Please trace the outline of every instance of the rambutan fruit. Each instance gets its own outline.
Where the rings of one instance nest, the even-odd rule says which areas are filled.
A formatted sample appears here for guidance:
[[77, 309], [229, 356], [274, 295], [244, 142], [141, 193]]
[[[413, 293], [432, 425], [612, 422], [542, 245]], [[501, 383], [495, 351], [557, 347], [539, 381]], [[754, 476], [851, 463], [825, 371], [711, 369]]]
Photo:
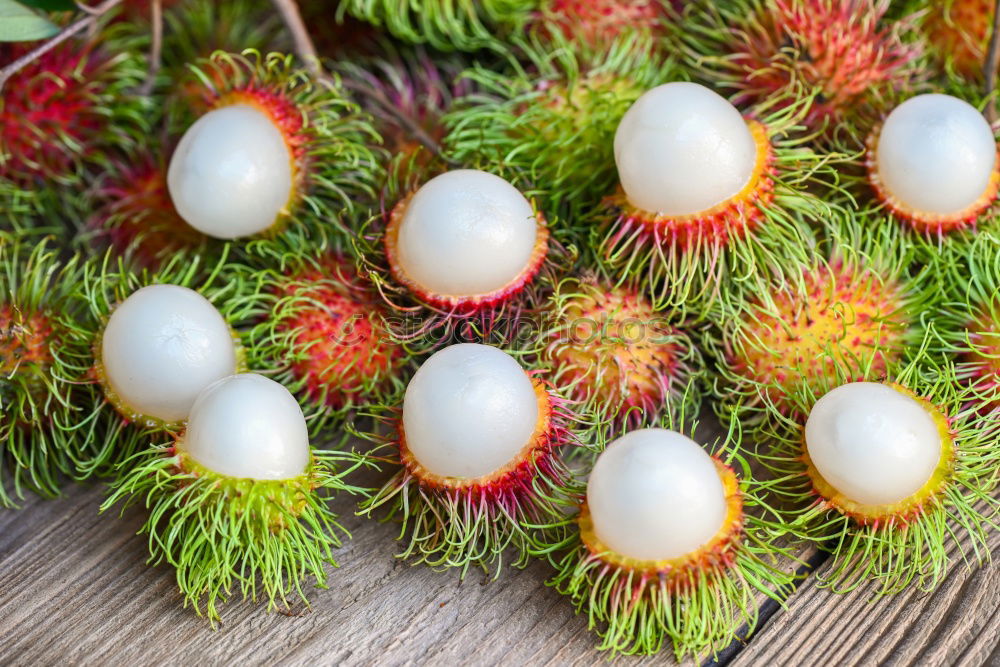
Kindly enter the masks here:
[[537, 34], [530, 40], [517, 43], [520, 61], [512, 60], [504, 70], [476, 64], [463, 75], [478, 89], [460, 100], [445, 120], [449, 130], [444, 142], [448, 156], [464, 164], [479, 163], [503, 164], [529, 175], [531, 179], [544, 185], [549, 196], [542, 202], [545, 211], [560, 211], [561, 217], [573, 224], [583, 213], [592, 211], [615, 185], [613, 141], [616, 128], [628, 109], [647, 89], [677, 77], [676, 67], [667, 59], [651, 53], [651, 39], [633, 35], [596, 50], [585, 49], [577, 53], [561, 35], [546, 42]]
[[696, 313], [708, 304], [736, 293], [750, 280], [771, 274], [779, 267], [809, 258], [811, 234], [806, 221], [830, 215], [832, 208], [807, 190], [830, 170], [827, 159], [801, 147], [801, 140], [786, 137], [800, 109], [791, 106], [759, 120], [745, 117], [721, 96], [698, 84], [674, 81], [645, 92], [623, 116], [615, 135], [614, 152], [621, 187], [606, 200], [607, 213], [592, 226], [593, 246], [608, 275], [618, 276], [618, 282], [639, 285], [649, 293], [654, 308], [681, 308]]
[[768, 511], [760, 499], [761, 486], [750, 479], [739, 479], [733, 468], [749, 469], [738, 453], [737, 428], [731, 428], [729, 439], [710, 454], [685, 433], [665, 427], [683, 428], [668, 418], [663, 427], [631, 431], [603, 446], [586, 482], [576, 480], [562, 492], [572, 497], [578, 510], [543, 528], [534, 544], [535, 553], [548, 558], [558, 572], [549, 584], [571, 599], [601, 638], [600, 649], [623, 654], [655, 654], [669, 641], [677, 658], [712, 656], [742, 633], [753, 629], [758, 619], [759, 593], [777, 600], [781, 590], [794, 580], [794, 575], [778, 568], [787, 551], [776, 545], [773, 522], [757, 515]]
[[877, 200], [897, 218], [924, 236], [939, 236], [975, 225], [986, 218], [995, 203], [1000, 185], [1000, 160], [993, 131], [988, 122], [976, 108], [952, 95], [928, 94], [914, 97], [894, 108], [880, 125], [869, 134], [865, 159], [869, 180]]
[[530, 526], [555, 520], [561, 513], [557, 487], [566, 483], [568, 471], [560, 458], [561, 445], [578, 445], [567, 430], [572, 420], [563, 399], [534, 372], [526, 372], [511, 355], [491, 346], [468, 343], [443, 348], [425, 361], [410, 379], [400, 409], [377, 413], [392, 425], [389, 436], [362, 434], [383, 449], [388, 451], [381, 461], [402, 467], [382, 488], [362, 504], [361, 511], [368, 516], [385, 510], [388, 519], [399, 515], [402, 521], [401, 537], [407, 544], [400, 556], [438, 567], [458, 567], [464, 574], [471, 564], [499, 571], [506, 549], [513, 548], [515, 566], [526, 565]]
[[669, 312], [656, 312], [644, 294], [624, 286], [610, 286], [604, 280], [589, 277], [563, 279], [555, 289], [542, 333], [538, 337], [545, 346], [542, 357], [551, 367], [551, 381], [569, 397], [586, 407], [579, 409], [583, 413], [600, 415], [606, 419], [621, 419], [633, 424], [647, 423], [666, 411], [697, 413], [700, 397], [698, 391], [687, 391], [705, 371], [705, 365], [697, 346]]
[[884, 100], [908, 88], [919, 78], [922, 49], [912, 17], [883, 23], [890, 0], [741, 0], [729, 3], [690, 3], [683, 22], [677, 22], [679, 39], [684, 45], [690, 62], [702, 78], [730, 94], [731, 101], [739, 106], [765, 104], [774, 108], [795, 103], [805, 95], [810, 97], [800, 121], [813, 132], [843, 131], [844, 125], [881, 110]]
[[327, 580], [325, 564], [336, 565], [332, 551], [346, 534], [327, 505], [326, 493], [361, 491], [344, 480], [345, 475], [365, 462], [355, 454], [311, 449], [306, 424], [298, 404], [284, 386], [257, 374], [240, 374], [223, 378], [205, 388], [192, 406], [186, 427], [171, 444], [152, 446], [129, 459], [129, 469], [114, 484], [102, 512], [123, 501], [125, 506], [141, 502], [149, 511], [149, 518], [139, 533], [149, 534], [150, 562], [173, 565], [184, 601], [214, 624], [220, 618], [218, 608], [237, 588], [244, 598], [257, 599], [259, 589], [271, 609], [288, 606], [288, 597], [297, 596], [308, 604], [301, 584], [309, 576], [322, 588]]
[[60, 260], [58, 250], [49, 238], [21, 237], [0, 233], [0, 506], [14, 507], [26, 489], [47, 497], [59, 495], [62, 475], [74, 473], [71, 458], [77, 451], [87, 451], [90, 443], [85, 423], [94, 417], [80, 400], [83, 393], [75, 383], [80, 377], [66, 371], [66, 358], [77, 349], [70, 334], [82, 305], [77, 290], [81, 269], [78, 259]]
[[724, 304], [708, 318], [719, 323], [720, 340], [706, 339], [719, 361], [715, 389], [722, 413], [735, 409], [745, 427], [766, 421], [769, 412], [787, 413], [794, 403], [793, 395], [866, 376], [882, 377], [901, 362], [907, 350], [919, 345], [923, 338], [922, 313], [935, 310], [938, 297], [934, 269], [926, 267], [914, 272], [911, 268], [919, 265], [917, 250], [896, 226], [852, 215], [838, 221], [827, 221], [827, 233], [818, 243], [815, 254], [807, 263], [795, 262], [783, 267], [784, 275], [761, 283], [742, 297]]
[[572, 44], [583, 43], [590, 46], [607, 45], [625, 34], [638, 32], [655, 33], [667, 16], [667, 0], [543, 0], [536, 20], [550, 30], [554, 28]]
[[205, 236], [187, 224], [176, 211], [168, 191], [165, 165], [151, 152], [114, 160], [95, 186], [92, 200], [95, 207], [88, 226], [96, 247], [108, 246], [120, 255], [127, 255], [143, 266], [153, 268], [161, 261], [182, 250], [201, 249], [207, 240]]
[[351, 16], [386, 30], [394, 37], [413, 44], [427, 44], [441, 51], [474, 51], [487, 48], [500, 49], [504, 35], [517, 33], [529, 22], [538, 4], [538, 0], [482, 0], [474, 3], [463, 0], [409, 0], [404, 6], [393, 0], [339, 0], [336, 11], [337, 21]]
[[1000, 412], [983, 413], [986, 395], [959, 384], [952, 362], [937, 362], [927, 351], [932, 331], [907, 363], [885, 375], [865, 373], [856, 381], [844, 381], [855, 369], [843, 366], [825, 386], [794, 393], [792, 415], [776, 424], [772, 434], [778, 444], [761, 460], [777, 475], [772, 491], [781, 503], [784, 527], [791, 533], [832, 552], [833, 563], [823, 582], [837, 592], [846, 592], [871, 581], [878, 595], [895, 593], [912, 584], [923, 590], [930, 590], [946, 575], [951, 547], [958, 544], [963, 562], [981, 561], [988, 556], [987, 533], [1000, 503], [990, 496], [1000, 469], [1000, 453], [995, 446], [1000, 436]]
[[[537, 306], [544, 288], [538, 274], [548, 275], [554, 260], [550, 258], [550, 232], [544, 213], [516, 187], [502, 177], [477, 169], [457, 169], [440, 174], [414, 188], [390, 182], [387, 201], [396, 201], [357, 235], [358, 253], [367, 276], [396, 314], [403, 316], [393, 328], [398, 339], [410, 341], [437, 336], [444, 340], [456, 333], [473, 336], [472, 340], [490, 340], [495, 334], [505, 341], [506, 334], [524, 323], [524, 312]], [[565, 254], [557, 247], [557, 259]]]
[[[347, 99], [341, 87], [333, 80], [314, 81], [305, 70], [295, 68], [292, 57], [275, 53], [265, 56], [250, 52], [245, 56], [217, 53], [192, 70], [200, 82], [201, 105], [205, 112], [183, 134], [171, 158], [167, 176], [168, 189], [179, 215], [194, 228], [216, 238], [230, 239], [266, 233], [275, 235], [288, 226], [310, 235], [310, 243], [324, 244], [332, 232], [344, 231], [361, 201], [372, 198], [378, 170], [376, 157], [367, 144], [375, 140], [369, 118]], [[222, 168], [236, 163], [239, 169]]]
[[64, 359], [67, 376], [93, 389], [88, 398], [96, 415], [87, 428], [106, 435], [103, 443], [73, 458], [79, 475], [105, 474], [134, 453], [142, 440], [182, 429], [197, 393], [213, 382], [244, 369], [244, 354], [235, 331], [211, 302], [221, 302], [238, 291], [239, 287], [220, 278], [227, 261], [226, 255], [207, 267], [197, 255], [176, 253], [154, 270], [134, 270], [126, 257], [113, 258], [111, 253], [86, 261], [77, 286], [85, 306], [70, 334], [75, 352]]
[[993, 26], [994, 3], [989, 0], [940, 0], [928, 4], [927, 12], [922, 21], [923, 32], [930, 48], [938, 59], [945, 63], [946, 67], [963, 77], [981, 78], [986, 58], [986, 54]]
[[[103, 164], [106, 150], [132, 148], [148, 133], [144, 124], [147, 102], [134, 95], [133, 89], [141, 83], [145, 70], [140, 58], [129, 52], [115, 52], [88, 42], [68, 40], [45, 53], [14, 74], [5, 84], [0, 101], [0, 176], [24, 187], [79, 184], [86, 164]], [[0, 44], [0, 62], [11, 62], [31, 49], [30, 44]]]
[[350, 413], [373, 404], [394, 404], [404, 387], [399, 375], [409, 360], [404, 348], [393, 341], [387, 328], [378, 295], [356, 273], [352, 262], [335, 253], [315, 256], [289, 252], [277, 262], [278, 268], [257, 270], [242, 279], [248, 293], [228, 300], [226, 315], [241, 328], [249, 366], [279, 382], [299, 398], [312, 432], [318, 433], [327, 427], [331, 419], [342, 419]]
[[383, 140], [383, 146], [397, 163], [421, 170], [434, 168], [433, 160], [440, 152], [440, 146], [446, 133], [443, 118], [456, 102], [474, 89], [473, 81], [461, 76], [466, 64], [460, 57], [435, 54], [434, 58], [422, 47], [405, 47], [383, 42], [378, 56], [341, 61], [334, 64], [335, 70], [343, 76], [343, 83], [363, 109], [373, 117], [374, 128]]

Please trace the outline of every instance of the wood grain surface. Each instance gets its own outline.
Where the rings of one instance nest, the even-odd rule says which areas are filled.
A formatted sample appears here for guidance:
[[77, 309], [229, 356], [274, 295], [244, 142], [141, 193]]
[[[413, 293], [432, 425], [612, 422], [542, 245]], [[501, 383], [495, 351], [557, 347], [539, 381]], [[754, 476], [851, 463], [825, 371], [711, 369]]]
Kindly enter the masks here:
[[[330, 575], [330, 589], [311, 591], [312, 608], [296, 607], [293, 615], [266, 613], [261, 605], [235, 601], [223, 606], [223, 624], [217, 632], [181, 604], [170, 568], [147, 566], [145, 538], [134, 535], [142, 523], [142, 509], [131, 509], [122, 517], [96, 514], [104, 492], [99, 485], [70, 487], [65, 497], [50, 502], [31, 498], [20, 511], [0, 511], [0, 665], [187, 665], [270, 664], [607, 665], [607, 656], [596, 651], [584, 618], [575, 614], [567, 600], [544, 584], [551, 571], [539, 561], [522, 570], [505, 570], [496, 581], [472, 570], [463, 581], [456, 572], [438, 572], [395, 559], [397, 526], [357, 518], [347, 497], [333, 501], [353, 536], [338, 553], [342, 567]], [[763, 606], [765, 622], [746, 645], [736, 642], [712, 662], [739, 665], [850, 665], [855, 664], [958, 665], [1000, 664], [1000, 567], [992, 565], [970, 572], [956, 566], [936, 594], [908, 593], [870, 603], [865, 589], [840, 597], [818, 587], [813, 576], [805, 579], [783, 610], [771, 602]], [[616, 664], [671, 664], [667, 652], [651, 658], [617, 658]], [[804, 550], [800, 556], [823, 568], [823, 554]], [[1000, 557], [1000, 537], [991, 544]]]

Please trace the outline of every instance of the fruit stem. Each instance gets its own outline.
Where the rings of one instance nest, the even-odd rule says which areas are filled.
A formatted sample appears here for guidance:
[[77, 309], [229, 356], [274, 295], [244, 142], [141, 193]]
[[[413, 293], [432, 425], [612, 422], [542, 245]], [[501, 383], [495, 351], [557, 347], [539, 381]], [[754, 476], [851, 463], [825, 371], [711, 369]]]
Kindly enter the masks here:
[[994, 4], [993, 24], [991, 37], [984, 67], [985, 91], [988, 103], [986, 110], [986, 115], [991, 124], [996, 122], [998, 118], [995, 101], [990, 99], [994, 91], [998, 70], [1000, 66], [1000, 0], [996, 0]]
[[294, 0], [272, 0], [274, 6], [279, 11], [286, 26], [291, 33], [295, 46], [296, 53], [306, 66], [311, 74], [317, 78], [324, 78], [320, 62], [316, 49], [303, 20], [297, 4]]
[[36, 48], [0, 69], [0, 92], [11, 77], [26, 66], [74, 35], [88, 28], [92, 28], [100, 17], [124, 1], [122, 0], [104, 0], [106, 1], [95, 7], [83, 10], [87, 15], [66, 27], [53, 37]]
[[163, 31], [162, 0], [152, 0], [150, 17], [152, 30], [148, 72], [146, 80], [138, 91], [141, 96], [147, 96], [151, 93], [155, 83], [156, 76], [160, 68]]

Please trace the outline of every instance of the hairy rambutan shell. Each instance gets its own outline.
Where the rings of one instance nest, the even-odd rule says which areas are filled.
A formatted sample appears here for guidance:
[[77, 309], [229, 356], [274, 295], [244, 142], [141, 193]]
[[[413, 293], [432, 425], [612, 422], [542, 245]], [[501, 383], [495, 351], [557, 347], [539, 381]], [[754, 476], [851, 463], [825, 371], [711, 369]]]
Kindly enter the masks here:
[[662, 0], [550, 0], [540, 14], [542, 18], [555, 24], [563, 33], [566, 38], [574, 41], [581, 40], [589, 45], [607, 44], [624, 32], [639, 29], [653, 30], [666, 14], [666, 10]]
[[929, 94], [914, 97], [896, 107], [888, 116], [878, 133], [874, 148], [872, 178], [880, 192], [892, 207], [923, 217], [959, 218], [982, 210], [996, 195], [997, 147], [991, 128], [983, 115], [966, 102], [948, 95]]
[[692, 215], [712, 208], [739, 193], [751, 179], [757, 166], [758, 146], [746, 122], [737, 109], [716, 93], [701, 85], [687, 82], [674, 82], [659, 86], [643, 94], [624, 115], [615, 136], [615, 157], [621, 184], [630, 203], [637, 208], [661, 215], [678, 216]]
[[198, 394], [211, 383], [236, 372], [237, 354], [232, 332], [221, 315], [209, 301], [193, 290], [175, 285], [152, 285], [138, 290], [122, 302], [111, 314], [101, 338], [100, 364], [106, 384], [105, 388], [114, 403], [125, 411], [130, 418], [150, 417], [168, 423], [185, 420]]
[[679, 433], [662, 429], [644, 429], [629, 433], [610, 444], [596, 461], [587, 485], [587, 504], [595, 534], [608, 548], [625, 557], [639, 560], [656, 561], [678, 558], [696, 550], [708, 542], [722, 529], [727, 516], [726, 492], [714, 461], [698, 444]]
[[888, 385], [869, 382], [856, 382], [837, 387], [820, 398], [810, 412], [805, 428], [805, 442], [811, 463], [828, 483], [849, 499], [865, 505], [888, 505], [901, 502], [919, 492], [931, 478], [941, 459], [942, 443], [938, 424], [918, 401]]
[[990, 0], [938, 0], [928, 4], [928, 13], [924, 21], [927, 38], [942, 60], [948, 61], [958, 72], [967, 76], [981, 76], [992, 27], [995, 3]]
[[444, 348], [433, 355], [419, 368], [407, 387], [404, 399], [402, 423], [409, 452], [424, 469], [437, 476], [470, 479], [486, 476], [511, 462], [532, 440], [539, 420], [539, 403], [532, 381], [514, 358], [497, 348], [478, 344], [460, 344]]
[[235, 104], [208, 111], [187, 130], [177, 146], [168, 170], [168, 184], [171, 196], [179, 214], [194, 228], [216, 238], [231, 239], [253, 235], [271, 227], [285, 210], [293, 196], [294, 167], [292, 154], [281, 131], [267, 114], [257, 108], [243, 104]]
[[431, 293], [468, 297], [496, 292], [513, 282], [530, 267], [538, 238], [538, 222], [530, 202], [512, 185], [500, 177], [479, 170], [455, 170], [435, 177], [421, 187], [408, 203], [395, 237], [395, 266], [413, 282]]
[[17, 319], [13, 308], [9, 305], [0, 303], [0, 380], [28, 367], [45, 368], [52, 364], [53, 359], [49, 344], [53, 329], [49, 318], [40, 313], [19, 313]]
[[307, 426], [301, 409], [292, 395], [281, 384], [257, 374], [245, 373], [220, 379], [204, 389], [192, 406], [186, 431], [178, 441], [177, 447], [207, 469], [229, 477], [268, 480], [290, 479], [302, 475], [309, 464], [310, 450]]

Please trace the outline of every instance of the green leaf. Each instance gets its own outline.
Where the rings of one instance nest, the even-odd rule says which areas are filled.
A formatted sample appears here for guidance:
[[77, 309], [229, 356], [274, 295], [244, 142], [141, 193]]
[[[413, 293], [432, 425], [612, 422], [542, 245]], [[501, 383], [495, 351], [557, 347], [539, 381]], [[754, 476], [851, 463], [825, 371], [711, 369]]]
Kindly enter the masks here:
[[46, 11], [75, 11], [77, 8], [74, 0], [19, 0], [20, 4], [30, 7], [32, 7]]
[[58, 26], [32, 10], [13, 0], [0, 0], [0, 41], [13, 42], [38, 40], [47, 38], [56, 34], [59, 30]]

